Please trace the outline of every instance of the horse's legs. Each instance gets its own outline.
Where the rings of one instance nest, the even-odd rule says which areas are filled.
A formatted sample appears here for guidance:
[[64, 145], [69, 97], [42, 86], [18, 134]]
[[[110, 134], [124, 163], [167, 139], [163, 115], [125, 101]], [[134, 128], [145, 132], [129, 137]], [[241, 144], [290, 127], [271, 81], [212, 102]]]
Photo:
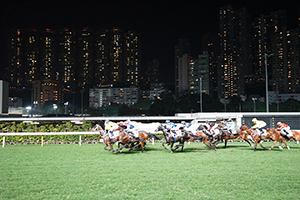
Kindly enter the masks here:
[[122, 144], [122, 146], [116, 150], [115, 149], [115, 153], [123, 151], [121, 150], [129, 145], [126, 143], [127, 144]]
[[250, 146], [254, 146], [250, 143], [250, 140], [246, 137], [242, 139], [244, 139]]
[[255, 141], [254, 150], [255, 153], [257, 146], [257, 142], [259, 141]]
[[142, 152], [143, 154], [143, 152], [145, 148], [145, 143], [144, 142], [140, 142], [140, 144], [142, 148], [141, 154]]
[[216, 151], [216, 149], [209, 143], [207, 139], [203, 141], [204, 144], [209, 147]]
[[[104, 148], [105, 150], [110, 151], [114, 151], [113, 147], [112, 147], [111, 143], [110, 143], [106, 144], [106, 146]], [[107, 149], [108, 145], [110, 148], [111, 149]]]
[[106, 143], [106, 146], [104, 148], [105, 150], [110, 151], [113, 149], [107, 149], [108, 145]]
[[170, 142], [170, 147], [172, 154], [177, 148], [174, 150], [173, 149], [174, 142], [173, 142], [171, 144]]
[[287, 149], [291, 149], [290, 148], [287, 144], [285, 140], [283, 138], [282, 142], [286, 145]]
[[276, 141], [275, 142], [271, 148], [267, 148], [262, 145], [262, 142], [264, 141], [259, 141], [260, 146], [265, 149], [267, 150], [271, 150], [274, 145], [275, 145]]
[[177, 145], [173, 148], [171, 148], [171, 150], [172, 154], [175, 150], [177, 150], [181, 145], [182, 149], [183, 152], [183, 146], [185, 146], [181, 143]]
[[[166, 144], [166, 142], [163, 142], [162, 145], [166, 150], [170, 150], [167, 148], [166, 148], [164, 144]], [[169, 146], [169, 143], [168, 144]]]
[[225, 139], [225, 149], [227, 147], [227, 143], [228, 139]]
[[183, 152], [184, 144], [185, 143], [182, 143], [182, 147], [181, 152]]

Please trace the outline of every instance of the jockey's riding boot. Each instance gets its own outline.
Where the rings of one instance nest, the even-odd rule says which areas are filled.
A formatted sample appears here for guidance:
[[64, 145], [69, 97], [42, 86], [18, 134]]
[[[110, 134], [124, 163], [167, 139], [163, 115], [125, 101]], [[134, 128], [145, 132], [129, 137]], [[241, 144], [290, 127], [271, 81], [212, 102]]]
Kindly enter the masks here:
[[285, 134], [281, 134], [281, 136], [288, 140], [289, 140], [288, 136]]

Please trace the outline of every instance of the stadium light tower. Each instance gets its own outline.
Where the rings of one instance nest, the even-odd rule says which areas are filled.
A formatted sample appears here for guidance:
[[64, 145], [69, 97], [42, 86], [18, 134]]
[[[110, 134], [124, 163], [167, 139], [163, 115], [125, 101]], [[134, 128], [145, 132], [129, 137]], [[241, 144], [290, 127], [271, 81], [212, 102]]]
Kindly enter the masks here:
[[266, 79], [265, 77], [266, 81], [266, 112], [269, 112], [269, 101], [268, 86], [268, 79], [267, 64], [267, 58], [273, 56], [274, 54], [272, 53], [268, 55], [269, 54], [265, 53], [265, 73]]

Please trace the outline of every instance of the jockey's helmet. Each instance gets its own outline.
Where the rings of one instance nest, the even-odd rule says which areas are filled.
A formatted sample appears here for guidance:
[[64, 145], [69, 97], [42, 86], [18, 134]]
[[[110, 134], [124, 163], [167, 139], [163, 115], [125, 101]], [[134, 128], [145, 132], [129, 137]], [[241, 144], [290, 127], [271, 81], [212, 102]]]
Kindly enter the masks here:
[[181, 121], [181, 124], [185, 124], [185, 121]]
[[108, 123], [110, 121], [107, 119], [106, 118], [105, 123]]
[[281, 124], [281, 122], [279, 122], [276, 124], [280, 126]]
[[256, 122], [257, 120], [258, 119], [254, 118], [253, 117], [252, 122]]
[[165, 123], [170, 123], [170, 120], [166, 120]]

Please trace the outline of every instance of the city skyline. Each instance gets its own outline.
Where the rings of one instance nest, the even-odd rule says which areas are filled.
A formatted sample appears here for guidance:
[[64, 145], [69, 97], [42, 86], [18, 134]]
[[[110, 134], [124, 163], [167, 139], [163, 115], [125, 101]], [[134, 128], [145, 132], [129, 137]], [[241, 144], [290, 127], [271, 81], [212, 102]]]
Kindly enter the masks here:
[[[253, 17], [257, 17], [261, 14], [268, 14], [273, 11], [282, 10], [287, 10], [289, 27], [294, 28], [297, 24], [297, 12], [300, 5], [299, 1], [291, 1], [288, 3], [282, 1], [274, 3], [271, 1], [256, 1], [246, 2], [222, 1], [218, 2], [204, 1], [194, 3], [184, 2], [172, 3], [165, 1], [157, 3], [150, 1], [115, 1], [107, 2], [103, 1], [91, 2], [86, 1], [84, 2], [53, 1], [49, 4], [33, 1], [18, 3], [11, 1], [2, 4], [1, 13], [2, 13], [1, 22], [2, 31], [13, 28], [62, 28], [69, 27], [73, 28], [94, 27], [107, 29], [117, 27], [126, 30], [132, 30], [141, 33], [142, 39], [142, 60], [144, 65], [149, 61], [156, 59], [160, 61], [163, 73], [167, 72], [174, 69], [174, 48], [180, 38], [186, 38], [190, 41], [192, 56], [197, 57], [201, 52], [201, 37], [208, 32], [214, 35], [218, 33], [218, 16], [220, 8], [229, 4], [235, 9], [246, 7], [248, 11]], [[166, 77], [165, 82], [172, 82], [174, 77]]]

